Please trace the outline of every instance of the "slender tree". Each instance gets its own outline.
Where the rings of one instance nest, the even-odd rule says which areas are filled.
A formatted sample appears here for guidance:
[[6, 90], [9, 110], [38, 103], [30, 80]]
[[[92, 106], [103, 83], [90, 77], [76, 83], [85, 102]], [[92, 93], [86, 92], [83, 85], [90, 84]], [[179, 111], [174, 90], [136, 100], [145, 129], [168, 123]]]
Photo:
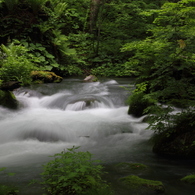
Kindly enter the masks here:
[[94, 31], [95, 29], [96, 31], [96, 24], [98, 19], [98, 15], [100, 8], [103, 3], [103, 0], [91, 0], [90, 13], [90, 32], [93, 33]]

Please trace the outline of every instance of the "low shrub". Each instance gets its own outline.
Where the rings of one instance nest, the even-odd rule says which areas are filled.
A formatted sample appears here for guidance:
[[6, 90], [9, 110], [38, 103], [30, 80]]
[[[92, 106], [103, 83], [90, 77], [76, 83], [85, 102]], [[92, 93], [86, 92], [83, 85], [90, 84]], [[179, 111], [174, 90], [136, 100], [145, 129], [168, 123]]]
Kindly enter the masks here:
[[54, 155], [54, 160], [52, 160], [45, 165], [44, 166], [44, 170], [42, 174], [43, 183], [41, 182], [45, 191], [49, 194], [56, 195], [66, 194], [69, 195], [85, 194], [89, 194], [92, 190], [94, 194], [98, 194], [98, 191], [105, 191], [109, 187], [107, 183], [100, 177], [103, 173], [103, 167], [97, 163], [100, 161], [95, 161], [90, 158], [92, 158], [92, 154], [88, 152], [75, 152], [78, 147], [74, 147], [67, 150], [67, 152], [63, 151], [60, 153]]

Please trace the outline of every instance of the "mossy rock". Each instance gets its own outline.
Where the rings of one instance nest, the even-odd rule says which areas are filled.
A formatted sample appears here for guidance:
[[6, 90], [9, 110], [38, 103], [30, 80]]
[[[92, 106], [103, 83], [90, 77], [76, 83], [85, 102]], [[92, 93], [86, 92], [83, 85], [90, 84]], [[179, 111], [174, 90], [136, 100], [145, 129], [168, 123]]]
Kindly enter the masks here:
[[31, 77], [34, 83], [57, 83], [61, 82], [63, 78], [59, 76], [52, 72], [46, 71], [32, 71], [31, 73]]
[[122, 178], [120, 178], [120, 180], [123, 184], [123, 185], [132, 190], [138, 192], [142, 193], [145, 192], [149, 193], [149, 192], [153, 193], [151, 192], [159, 193], [163, 193], [165, 190], [163, 183], [161, 181], [157, 181], [144, 179], [134, 175], [130, 175]]
[[142, 172], [148, 169], [149, 168], [145, 165], [140, 163], [131, 163], [121, 162], [123, 163], [119, 163], [115, 165], [115, 169], [119, 172], [128, 172], [133, 173], [131, 172], [135, 173]]
[[7, 108], [13, 109], [17, 109], [18, 105], [18, 101], [17, 101], [15, 96], [12, 92], [8, 91], [6, 91], [0, 90], [0, 105]]
[[141, 92], [139, 93], [135, 93], [131, 96], [130, 97], [130, 103], [128, 111], [129, 116], [130, 115], [132, 115], [136, 117], [140, 117], [148, 113], [144, 113], [144, 110], [149, 106], [153, 104], [153, 103], [148, 100], [144, 98], [145, 93]]
[[191, 184], [195, 185], [195, 175], [190, 175], [183, 177], [181, 180], [181, 181]]

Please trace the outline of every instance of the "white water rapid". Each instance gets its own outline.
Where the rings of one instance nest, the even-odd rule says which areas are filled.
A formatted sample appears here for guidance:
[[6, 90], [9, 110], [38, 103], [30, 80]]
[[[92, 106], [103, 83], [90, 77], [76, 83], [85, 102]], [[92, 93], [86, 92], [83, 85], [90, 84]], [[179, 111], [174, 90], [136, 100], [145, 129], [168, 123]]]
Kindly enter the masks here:
[[[80, 146], [79, 151], [88, 151], [92, 153], [94, 158], [102, 161], [108, 171], [109, 181], [114, 185], [116, 191], [115, 195], [129, 195], [129, 189], [118, 188], [118, 179], [126, 175], [116, 172], [115, 165], [121, 162], [142, 163], [149, 166], [148, 171], [142, 173], [141, 177], [154, 180], [162, 181], [166, 189], [164, 195], [194, 195], [195, 187], [181, 182], [180, 179], [185, 176], [194, 173], [194, 161], [182, 161], [159, 157], [152, 152], [152, 144], [148, 141], [153, 133], [149, 130], [146, 130], [147, 124], [142, 122], [142, 118], [135, 118], [127, 114], [129, 108], [125, 103], [127, 99], [134, 87], [133, 82], [127, 78], [101, 80], [100, 82], [91, 83], [83, 82], [83, 78], [72, 79], [65, 79], [60, 83], [35, 85], [18, 89], [14, 92], [20, 105], [18, 110], [9, 110], [0, 106], [0, 169], [6, 166], [5, 172], [0, 172], [0, 184], [6, 184], [14, 185], [19, 187], [19, 195], [40, 195], [44, 193], [39, 185], [31, 186], [28, 185], [32, 179], [40, 179], [40, 174], [43, 170], [42, 165], [53, 159], [51, 156], [73, 146]], [[9, 177], [6, 173], [14, 173], [16, 175]], [[129, 88], [129, 91], [123, 88]], [[129, 172], [124, 174], [130, 174]]]
[[0, 164], [7, 165], [20, 165], [28, 163], [35, 163], [44, 162], [48, 156], [59, 152], [74, 145], [79, 146], [81, 150], [87, 150], [98, 155], [102, 160], [110, 161], [123, 155], [124, 150], [132, 150], [134, 145], [144, 140], [148, 139], [151, 133], [145, 130], [148, 125], [141, 122], [141, 119], [137, 119], [127, 115], [128, 106], [125, 106], [125, 101], [128, 95], [127, 91], [120, 86], [125, 86], [114, 80], [104, 81], [105, 82], [86, 83], [78, 79], [68, 79], [59, 84], [46, 84], [29, 88], [22, 88], [14, 92], [21, 105], [19, 111], [11, 111], [1, 107], [0, 118]]

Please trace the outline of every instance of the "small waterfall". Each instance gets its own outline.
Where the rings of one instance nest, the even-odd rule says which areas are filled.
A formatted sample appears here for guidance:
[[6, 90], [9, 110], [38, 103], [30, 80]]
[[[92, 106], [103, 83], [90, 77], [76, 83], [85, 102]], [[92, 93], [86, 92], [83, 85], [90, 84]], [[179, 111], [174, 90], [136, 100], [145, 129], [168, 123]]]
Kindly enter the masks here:
[[63, 93], [59, 93], [51, 96], [42, 98], [40, 103], [40, 107], [41, 106], [49, 108], [56, 108], [64, 110], [72, 110], [76, 111], [88, 109], [99, 108], [108, 107], [106, 108], [114, 107], [113, 104], [108, 98], [99, 96], [97, 94], [96, 96], [94, 95], [89, 94], [83, 95], [77, 94], [79, 95], [68, 95]]

